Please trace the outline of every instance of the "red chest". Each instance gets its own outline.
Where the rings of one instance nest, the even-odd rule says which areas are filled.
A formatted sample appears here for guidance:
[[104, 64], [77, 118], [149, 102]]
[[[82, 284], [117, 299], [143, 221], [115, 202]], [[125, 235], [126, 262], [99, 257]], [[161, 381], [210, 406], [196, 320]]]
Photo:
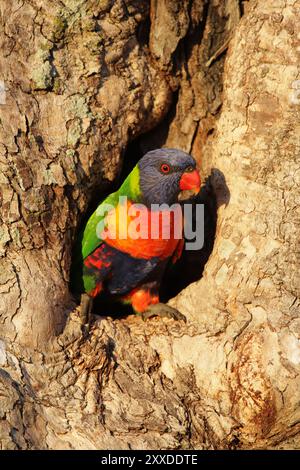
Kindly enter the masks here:
[[105, 221], [105, 228], [101, 234], [101, 238], [109, 245], [134, 257], [138, 258], [149, 259], [154, 257], [165, 258], [172, 256], [179, 242], [182, 238], [182, 213], [180, 205], [176, 205], [174, 210], [155, 211], [151, 211], [144, 206], [127, 202], [127, 204], [118, 205], [116, 209], [107, 215]]

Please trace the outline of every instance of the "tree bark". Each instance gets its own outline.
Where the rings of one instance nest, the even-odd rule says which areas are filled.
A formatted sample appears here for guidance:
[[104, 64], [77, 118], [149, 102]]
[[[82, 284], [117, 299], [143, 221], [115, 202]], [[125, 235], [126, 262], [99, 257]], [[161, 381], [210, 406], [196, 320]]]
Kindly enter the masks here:
[[[300, 443], [299, 402], [300, 343], [299, 300], [299, 103], [299, 1], [289, 0], [239, 2], [234, 0], [159, 1], [155, 0], [52, 1], [49, 7], [39, 0], [19, 1], [0, 0], [1, 38], [0, 72], [6, 90], [0, 92], [0, 168], [1, 172], [0, 281], [1, 340], [0, 345], [0, 436], [3, 449], [161, 449], [298, 448]], [[189, 151], [198, 159], [203, 176], [208, 177], [218, 209], [215, 242], [202, 277], [169, 302], [187, 316], [188, 324], [155, 318], [145, 322], [134, 316], [118, 319], [98, 315], [89, 331], [80, 322], [80, 313], [69, 291], [68, 281], [73, 241], [91, 202], [97, 200], [118, 181], [127, 145], [138, 137], [144, 150], [159, 143]]]

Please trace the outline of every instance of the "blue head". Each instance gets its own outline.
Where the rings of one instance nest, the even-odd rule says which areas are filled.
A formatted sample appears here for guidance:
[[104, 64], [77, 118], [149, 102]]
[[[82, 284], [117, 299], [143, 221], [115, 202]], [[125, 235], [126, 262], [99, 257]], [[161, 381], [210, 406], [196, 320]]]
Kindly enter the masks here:
[[177, 202], [179, 193], [184, 190], [191, 190], [198, 193], [200, 186], [200, 177], [196, 167], [196, 162], [192, 156], [180, 150], [165, 148], [151, 151], [145, 154], [138, 163], [140, 182], [140, 187], [143, 197], [143, 203], [150, 207], [151, 204], [161, 204], [165, 203], [170, 205]]

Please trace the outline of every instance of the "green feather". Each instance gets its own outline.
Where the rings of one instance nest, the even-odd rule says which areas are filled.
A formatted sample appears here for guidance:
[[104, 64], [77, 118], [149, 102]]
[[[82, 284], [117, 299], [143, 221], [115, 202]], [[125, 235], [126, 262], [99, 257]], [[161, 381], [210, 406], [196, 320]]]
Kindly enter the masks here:
[[139, 182], [139, 170], [136, 165], [117, 192], [111, 194], [103, 201], [101, 203], [88, 221], [83, 233], [81, 254], [83, 259], [90, 255], [102, 242], [101, 238], [98, 237], [97, 232], [97, 225], [103, 221], [103, 217], [107, 213], [99, 214], [105, 203], [117, 208], [120, 196], [127, 196], [128, 199], [133, 202], [139, 202], [141, 198], [141, 192]]
[[118, 205], [120, 196], [127, 196], [128, 200], [135, 202], [140, 202], [142, 196], [139, 181], [139, 171], [138, 166], [136, 166], [125, 180], [119, 189], [119, 190], [111, 194], [103, 200], [89, 219], [85, 227], [79, 236], [75, 248], [71, 273], [71, 283], [74, 291], [90, 291], [96, 286], [96, 282], [94, 278], [90, 276], [83, 275], [83, 260], [89, 256], [96, 248], [100, 246], [103, 240], [97, 235], [97, 228], [98, 224], [103, 223], [103, 219], [107, 213], [107, 212], [102, 213], [105, 203], [115, 207]]
[[86, 292], [90, 292], [96, 288], [97, 280], [96, 280], [94, 275], [90, 274], [83, 274], [82, 277], [83, 286], [83, 290]]
[[107, 212], [103, 214], [99, 214], [99, 209], [106, 204], [116, 207], [118, 200], [118, 192], [116, 192], [111, 194], [100, 204], [96, 210], [89, 219], [84, 229], [83, 234], [81, 238], [81, 254], [83, 259], [90, 255], [102, 242], [101, 238], [97, 234], [97, 228], [98, 224], [102, 222], [104, 217]]
[[99, 223], [103, 221], [103, 217], [107, 214], [99, 213], [104, 206], [104, 204], [108, 204], [114, 207], [118, 205], [120, 196], [126, 196], [131, 201], [136, 202], [140, 202], [141, 198], [141, 194], [139, 176], [139, 170], [136, 165], [117, 192], [109, 195], [106, 199], [104, 199], [89, 219], [85, 227], [82, 235], [79, 239], [79, 243], [81, 243], [81, 255], [83, 260], [92, 253], [102, 242], [101, 238], [97, 234], [97, 227]]
[[139, 170], [138, 166], [136, 165], [132, 171], [126, 179], [120, 188], [118, 192], [120, 195], [125, 196], [125, 195], [133, 202], [140, 202], [142, 194], [141, 193], [140, 185]]

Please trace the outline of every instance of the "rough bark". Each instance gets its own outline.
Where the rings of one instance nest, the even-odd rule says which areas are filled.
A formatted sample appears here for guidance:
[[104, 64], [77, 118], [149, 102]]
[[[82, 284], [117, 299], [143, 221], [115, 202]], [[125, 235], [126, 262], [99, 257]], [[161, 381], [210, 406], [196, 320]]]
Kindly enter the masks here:
[[[49, 9], [39, 0], [24, 2], [1, 0], [1, 74], [6, 86], [6, 104], [0, 104], [1, 252], [0, 432], [2, 448], [224, 448], [299, 447], [299, 371], [300, 367], [299, 278], [299, 99], [297, 87], [299, 52], [299, 1], [287, 0], [241, 2], [220, 0], [183, 2], [159, 1], [53, 1]], [[145, 149], [159, 141], [191, 152], [201, 161], [202, 173], [208, 177], [218, 205], [216, 239], [202, 278], [171, 300], [188, 318], [187, 325], [160, 318], [145, 322], [133, 316], [121, 319], [98, 317], [89, 332], [81, 325], [79, 312], [69, 292], [68, 282], [72, 242], [91, 201], [110, 189], [119, 176], [125, 148], [132, 139], [156, 127], [141, 141]], [[178, 89], [178, 103], [172, 102]]]

